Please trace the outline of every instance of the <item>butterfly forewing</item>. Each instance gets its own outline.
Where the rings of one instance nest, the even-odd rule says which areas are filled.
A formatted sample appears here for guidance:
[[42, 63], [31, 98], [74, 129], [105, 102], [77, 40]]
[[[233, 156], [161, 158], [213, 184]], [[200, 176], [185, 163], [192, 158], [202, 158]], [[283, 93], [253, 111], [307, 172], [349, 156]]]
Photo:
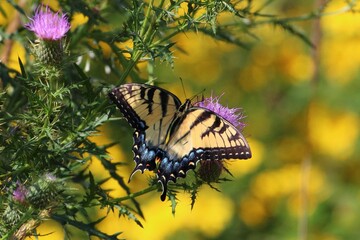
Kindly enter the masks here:
[[165, 139], [168, 128], [175, 116], [177, 110], [181, 104], [180, 100], [173, 94], [163, 89], [148, 85], [142, 84], [125, 84], [113, 90], [109, 95], [112, 100], [113, 100], [129, 123], [132, 127], [139, 131], [146, 131], [146, 140], [155, 146], [161, 144]]
[[130, 177], [138, 170], [142, 172], [146, 169], [152, 170], [156, 167], [155, 160], [161, 151], [162, 150], [157, 147], [165, 141], [167, 132], [170, 124], [171, 124], [181, 103], [177, 97], [171, 93], [163, 89], [148, 85], [142, 84], [125, 84], [112, 90], [109, 94], [110, 99], [115, 103], [126, 119], [135, 130], [133, 137], [134, 143], [133, 147], [134, 159], [136, 165]]

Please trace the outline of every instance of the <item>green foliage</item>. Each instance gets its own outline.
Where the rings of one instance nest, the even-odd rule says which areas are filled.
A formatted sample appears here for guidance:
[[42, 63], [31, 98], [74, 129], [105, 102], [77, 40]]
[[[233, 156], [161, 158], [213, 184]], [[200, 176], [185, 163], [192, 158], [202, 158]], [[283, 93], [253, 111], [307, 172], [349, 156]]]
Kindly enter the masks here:
[[[81, 13], [88, 18], [87, 22], [75, 28], [68, 34], [66, 45], [66, 56], [61, 56], [61, 65], [49, 64], [49, 60], [37, 62], [43, 53], [37, 51], [35, 60], [28, 56], [36, 50], [37, 44], [29, 44], [33, 49], [27, 49], [26, 59], [19, 59], [20, 73], [0, 62], [1, 87], [0, 98], [0, 177], [1, 208], [0, 212], [4, 220], [0, 225], [0, 235], [5, 239], [15, 236], [20, 239], [35, 233], [34, 229], [46, 218], [51, 218], [63, 224], [65, 231], [71, 225], [90, 236], [96, 236], [102, 239], [117, 239], [121, 233], [107, 234], [97, 229], [96, 225], [105, 219], [105, 215], [93, 220], [89, 217], [93, 211], [103, 208], [117, 212], [142, 227], [143, 213], [137, 197], [158, 189], [156, 181], [151, 181], [149, 188], [133, 193], [125, 181], [128, 176], [119, 175], [118, 171], [123, 165], [111, 161], [106, 151], [111, 145], [100, 146], [88, 139], [91, 135], [98, 134], [98, 127], [111, 120], [110, 115], [116, 110], [108, 103], [107, 92], [114, 86], [122, 83], [127, 79], [137, 82], [144, 82], [137, 69], [137, 63], [145, 61], [151, 63], [158, 61], [174, 65], [173, 51], [178, 47], [174, 40], [175, 36], [189, 32], [201, 32], [216, 39], [237, 45], [248, 49], [256, 38], [255, 28], [264, 24], [279, 26], [311, 46], [311, 41], [292, 23], [292, 19], [281, 18], [263, 13], [264, 6], [254, 10], [251, 1], [177, 1], [151, 0], [146, 2], [137, 0], [128, 1], [86, 1], [59, 0], [61, 8], [68, 14], [71, 20], [76, 13]], [[96, 179], [88, 169], [91, 159], [97, 157], [110, 176], [127, 195], [120, 198], [112, 198], [103, 186], [109, 179]], [[205, 182], [198, 179], [194, 184], [185, 183], [175, 184], [169, 194], [173, 213], [177, 203], [175, 188], [189, 192], [194, 207], [199, 187]], [[11, 36], [0, 29], [0, 38], [8, 40], [19, 39], [25, 43], [27, 38], [33, 39], [33, 35], [22, 29]], [[21, 203], [14, 199], [13, 193], [20, 182], [27, 188], [26, 203]], [[23, 9], [12, 1], [8, 2], [24, 16], [30, 9]], [[233, 17], [224, 21], [219, 21], [219, 16], [229, 14]], [[302, 20], [319, 17], [320, 13], [305, 16]], [[129, 40], [134, 45], [124, 48], [119, 46]], [[105, 54], [104, 45], [112, 50], [110, 54]], [[0, 6], [0, 14], [7, 17], [6, 12]], [[110, 68], [110, 73], [100, 70]]]

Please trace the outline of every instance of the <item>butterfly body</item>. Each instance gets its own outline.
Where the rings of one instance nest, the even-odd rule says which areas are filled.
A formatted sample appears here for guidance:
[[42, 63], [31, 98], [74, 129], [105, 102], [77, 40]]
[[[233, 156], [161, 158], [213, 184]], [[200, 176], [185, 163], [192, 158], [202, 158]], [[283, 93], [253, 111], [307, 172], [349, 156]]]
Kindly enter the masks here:
[[184, 104], [173, 94], [161, 88], [144, 84], [138, 84], [133, 83], [122, 85], [112, 90], [109, 94], [110, 98], [117, 106], [131, 126], [135, 130], [133, 136], [134, 143], [133, 147], [134, 159], [136, 165], [131, 176], [138, 171], [153, 170], [157, 168], [157, 173], [158, 181], [162, 184], [163, 192], [161, 196], [161, 200], [165, 200], [168, 180], [175, 182], [178, 177], [184, 178], [188, 170], [195, 169], [196, 165], [200, 160], [215, 161], [226, 159], [247, 159], [251, 157], [251, 153], [249, 145], [238, 129], [237, 129], [229, 122], [217, 114], [205, 108], [192, 106], [190, 100], [186, 100]]

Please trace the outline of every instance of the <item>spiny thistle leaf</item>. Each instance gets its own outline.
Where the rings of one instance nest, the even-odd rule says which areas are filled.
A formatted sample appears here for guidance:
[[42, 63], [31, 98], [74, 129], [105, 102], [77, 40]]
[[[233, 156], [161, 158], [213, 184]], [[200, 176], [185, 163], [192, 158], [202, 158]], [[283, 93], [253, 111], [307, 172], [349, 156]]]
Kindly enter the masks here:
[[21, 7], [12, 0], [8, 0], [7, 2], [13, 6], [16, 10], [24, 16], [26, 16], [26, 14], [22, 7]]
[[2, 16], [3, 14], [3, 17], [7, 18], [7, 16], [6, 12], [2, 6], [0, 6], [0, 12]]
[[23, 64], [19, 56], [18, 59], [18, 60], [21, 71], [22, 77], [26, 79], [27, 77], [27, 75]]
[[89, 200], [94, 198], [95, 194], [96, 189], [95, 191], [96, 186], [94, 178], [90, 170], [88, 175], [89, 177], [89, 194], [88, 198]]
[[125, 216], [132, 220], [138, 225], [142, 228], [143, 228], [143, 226], [141, 222], [129, 209], [129, 208], [124, 205], [116, 205], [114, 206], [118, 209], [119, 213], [119, 216]]
[[[117, 174], [116, 169], [117, 171], [117, 166], [121, 163], [111, 163], [110, 161], [103, 157], [100, 157], [101, 162], [107, 171], [109, 172], [111, 177], [117, 181], [119, 185], [120, 186], [130, 195], [131, 193], [129, 188], [126, 184], [123, 177]], [[132, 198], [131, 199], [136, 209], [138, 214], [142, 217], [144, 217], [143, 213], [140, 206], [139, 202]]]
[[112, 235], [109, 235], [96, 229], [96, 225], [104, 220], [107, 217], [102, 217], [90, 223], [85, 224], [85, 223], [75, 220], [72, 219], [67, 216], [54, 214], [52, 217], [55, 220], [61, 222], [65, 224], [69, 224], [77, 228], [87, 232], [90, 236], [95, 236], [100, 238], [101, 239], [118, 240], [118, 235], [122, 234], [120, 233], [116, 233]]
[[175, 215], [175, 214], [177, 203], [176, 195], [175, 195], [170, 192], [168, 195], [171, 203], [171, 210], [174, 217]]

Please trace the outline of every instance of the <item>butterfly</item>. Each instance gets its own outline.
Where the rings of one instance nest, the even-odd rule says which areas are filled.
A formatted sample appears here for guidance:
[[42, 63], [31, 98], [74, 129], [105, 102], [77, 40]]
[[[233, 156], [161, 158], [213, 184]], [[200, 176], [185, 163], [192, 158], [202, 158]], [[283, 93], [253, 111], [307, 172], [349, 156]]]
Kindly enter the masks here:
[[216, 113], [206, 108], [193, 105], [189, 99], [182, 104], [180, 100], [172, 93], [159, 87], [144, 84], [131, 83], [125, 84], [113, 89], [109, 94], [109, 98], [115, 103], [127, 121], [134, 130], [133, 137], [134, 144], [132, 150], [134, 155], [135, 167], [130, 176], [130, 180], [134, 173], [138, 171], [144, 172], [146, 170], [156, 170], [157, 179], [162, 185], [161, 201], [165, 201], [168, 181], [176, 182], [176, 178], [185, 178], [188, 170], [194, 169], [200, 160], [209, 161], [218, 161], [226, 159], [246, 159], [251, 158], [251, 151], [248, 143], [239, 130], [231, 123]]

